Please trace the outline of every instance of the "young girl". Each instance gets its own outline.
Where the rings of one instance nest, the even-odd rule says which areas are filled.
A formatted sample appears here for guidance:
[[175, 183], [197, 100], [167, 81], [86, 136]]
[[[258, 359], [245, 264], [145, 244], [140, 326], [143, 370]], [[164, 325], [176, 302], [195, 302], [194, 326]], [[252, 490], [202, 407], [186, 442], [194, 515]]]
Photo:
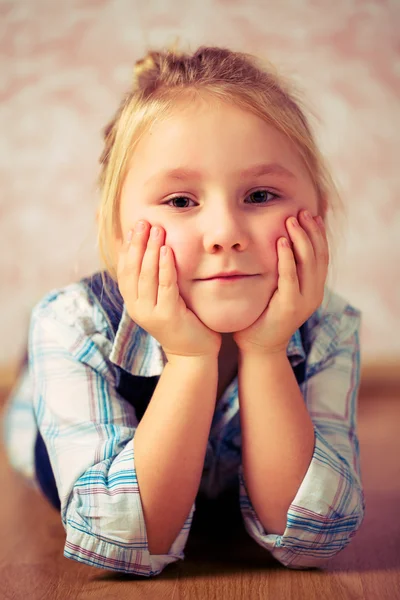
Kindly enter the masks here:
[[29, 340], [29, 365], [10, 397], [4, 430], [10, 460], [59, 510], [66, 533], [65, 556], [94, 566], [148, 576], [159, 574], [166, 565], [183, 558], [199, 494], [215, 499], [228, 489], [237, 489], [240, 511], [247, 533], [281, 563], [292, 568], [319, 567], [347, 545], [363, 521], [364, 505], [355, 414], [360, 372], [360, 312], [326, 287], [329, 253], [324, 221], [327, 211], [335, 208], [335, 190], [300, 105], [272, 69], [262, 68], [253, 57], [221, 48], [203, 47], [190, 56], [176, 51], [151, 52], [135, 66], [135, 84], [106, 130], [101, 175], [102, 199], [98, 217], [100, 247], [107, 270], [48, 294], [33, 310]]

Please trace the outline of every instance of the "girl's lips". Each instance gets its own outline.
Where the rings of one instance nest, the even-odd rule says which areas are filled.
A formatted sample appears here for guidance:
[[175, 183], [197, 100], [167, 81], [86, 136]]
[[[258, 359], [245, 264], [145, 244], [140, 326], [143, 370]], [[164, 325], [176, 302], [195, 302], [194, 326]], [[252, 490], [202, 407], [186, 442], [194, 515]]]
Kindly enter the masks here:
[[251, 277], [253, 277], [253, 275], [237, 275], [233, 276], [217, 277], [204, 280], [205, 281], [209, 281], [214, 282], [225, 283], [238, 281], [247, 279]]

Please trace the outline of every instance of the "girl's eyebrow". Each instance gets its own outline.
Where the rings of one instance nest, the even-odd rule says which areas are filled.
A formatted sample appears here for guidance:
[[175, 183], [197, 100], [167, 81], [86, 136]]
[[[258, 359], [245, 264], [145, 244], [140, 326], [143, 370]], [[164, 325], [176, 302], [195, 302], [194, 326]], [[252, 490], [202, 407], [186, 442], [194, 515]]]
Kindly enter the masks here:
[[[272, 163], [268, 164], [259, 164], [248, 168], [238, 173], [240, 178], [251, 177], [257, 177], [265, 175], [273, 175], [293, 180], [297, 179], [295, 175], [292, 172], [282, 165], [277, 163]], [[146, 185], [164, 180], [185, 180], [194, 179], [201, 180], [203, 177], [202, 173], [199, 171], [184, 167], [161, 171], [153, 175], [145, 181], [144, 185]]]

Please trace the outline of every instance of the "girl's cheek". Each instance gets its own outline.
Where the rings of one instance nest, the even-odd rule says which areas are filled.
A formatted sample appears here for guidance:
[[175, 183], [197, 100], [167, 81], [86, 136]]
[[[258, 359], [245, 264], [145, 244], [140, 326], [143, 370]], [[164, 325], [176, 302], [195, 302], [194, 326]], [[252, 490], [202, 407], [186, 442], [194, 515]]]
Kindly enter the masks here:
[[273, 231], [268, 233], [268, 235], [263, 241], [263, 255], [268, 262], [269, 265], [277, 260], [277, 243], [279, 238], [285, 235], [284, 231], [277, 228]]
[[186, 236], [181, 233], [172, 231], [169, 229], [165, 229], [165, 244], [169, 246], [172, 250], [175, 258], [175, 263], [178, 273], [185, 272], [196, 264], [191, 247], [190, 241]]
[[175, 253], [180, 254], [187, 252], [193, 244], [193, 235], [190, 234], [181, 227], [178, 230], [170, 226], [165, 226], [165, 243], [173, 249]]

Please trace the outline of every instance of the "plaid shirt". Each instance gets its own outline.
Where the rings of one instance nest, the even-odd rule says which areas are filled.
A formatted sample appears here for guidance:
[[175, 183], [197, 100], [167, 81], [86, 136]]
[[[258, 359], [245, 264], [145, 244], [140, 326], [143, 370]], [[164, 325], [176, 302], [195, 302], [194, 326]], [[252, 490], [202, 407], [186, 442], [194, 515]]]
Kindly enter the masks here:
[[[157, 575], [168, 564], [185, 558], [184, 552], [196, 505], [196, 499], [186, 520], [167, 555], [150, 555], [135, 467], [135, 431], [141, 417], [117, 391], [118, 373], [122, 371], [145, 378], [160, 376], [167, 360], [158, 341], [132, 321], [122, 305], [115, 332], [101, 301], [92, 292], [86, 279], [48, 293], [32, 311], [29, 341], [29, 367], [21, 375], [7, 403], [4, 420], [4, 439], [10, 462], [15, 469], [25, 475], [32, 487], [40, 489], [35, 471], [34, 448], [39, 429], [47, 449], [61, 504], [61, 517], [66, 533], [64, 556], [93, 566], [147, 576]], [[360, 372], [359, 333], [362, 314], [326, 286], [323, 304], [307, 321], [307, 352], [298, 329], [288, 343], [287, 354], [293, 368], [304, 366], [304, 380], [299, 386], [314, 426], [315, 446], [311, 462], [287, 514], [287, 524], [283, 535], [269, 534], [258, 519], [246, 489], [241, 461], [241, 443], [237, 376], [228, 386], [217, 403], [210, 431], [203, 472], [199, 491], [209, 497], [217, 497], [237, 480], [239, 489], [240, 510], [247, 533], [286, 567], [300, 569], [322, 565], [347, 545], [363, 521], [365, 505], [361, 479], [356, 414]]]

